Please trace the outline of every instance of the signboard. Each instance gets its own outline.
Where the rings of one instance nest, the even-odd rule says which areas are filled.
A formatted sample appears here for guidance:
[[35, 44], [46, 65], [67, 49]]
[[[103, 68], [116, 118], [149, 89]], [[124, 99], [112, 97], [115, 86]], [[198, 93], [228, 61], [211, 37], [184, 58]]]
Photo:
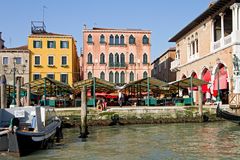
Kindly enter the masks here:
[[25, 111], [23, 110], [15, 110], [14, 112], [14, 116], [17, 118], [24, 118], [25, 116]]

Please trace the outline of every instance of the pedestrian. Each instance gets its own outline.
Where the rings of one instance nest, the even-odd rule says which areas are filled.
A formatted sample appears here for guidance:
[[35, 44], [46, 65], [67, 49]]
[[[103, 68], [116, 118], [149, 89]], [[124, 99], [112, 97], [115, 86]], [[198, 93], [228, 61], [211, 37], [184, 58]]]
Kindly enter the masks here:
[[122, 101], [121, 96], [122, 98], [122, 94], [119, 90], [118, 93], [118, 102], [120, 107], [122, 107]]
[[102, 103], [100, 99], [97, 101], [97, 108], [98, 110], [102, 111]]
[[103, 97], [102, 104], [103, 110], [106, 110], [107, 108], [107, 103], [105, 99]]

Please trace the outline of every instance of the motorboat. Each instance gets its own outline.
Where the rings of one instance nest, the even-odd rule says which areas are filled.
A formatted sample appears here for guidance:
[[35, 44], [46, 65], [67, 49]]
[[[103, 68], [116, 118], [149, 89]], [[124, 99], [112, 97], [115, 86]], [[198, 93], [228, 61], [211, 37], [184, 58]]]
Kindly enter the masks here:
[[63, 137], [62, 134], [61, 121], [56, 115], [53, 107], [37, 106], [28, 106], [26, 107], [19, 107], [0, 109], [0, 152], [5, 151], [11, 154], [18, 156], [24, 156], [29, 154], [36, 150], [48, 148], [48, 144], [52, 143], [56, 140], [59, 141]]

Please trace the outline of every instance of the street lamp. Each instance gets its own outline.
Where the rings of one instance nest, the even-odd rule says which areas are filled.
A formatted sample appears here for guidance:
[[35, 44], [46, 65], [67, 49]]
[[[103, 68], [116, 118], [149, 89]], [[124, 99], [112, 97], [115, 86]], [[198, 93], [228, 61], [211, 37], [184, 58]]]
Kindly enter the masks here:
[[16, 71], [19, 75], [22, 74], [24, 74], [26, 66], [24, 64], [23, 66], [22, 73], [20, 73], [18, 69], [16, 67], [17, 59], [15, 56], [13, 59], [13, 68], [9, 71], [11, 72], [7, 73], [8, 69], [8, 66], [6, 65], [2, 66], [4, 67], [4, 70], [5, 74], [12, 74], [13, 72], [13, 99], [11, 103], [10, 108], [13, 107], [17, 106], [16, 105]]

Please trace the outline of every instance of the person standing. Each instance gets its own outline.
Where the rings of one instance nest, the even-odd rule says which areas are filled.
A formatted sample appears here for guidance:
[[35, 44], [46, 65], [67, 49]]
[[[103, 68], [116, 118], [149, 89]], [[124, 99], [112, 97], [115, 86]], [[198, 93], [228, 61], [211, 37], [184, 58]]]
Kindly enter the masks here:
[[120, 107], [122, 107], [122, 99], [123, 97], [121, 92], [119, 90], [118, 92], [118, 102]]

